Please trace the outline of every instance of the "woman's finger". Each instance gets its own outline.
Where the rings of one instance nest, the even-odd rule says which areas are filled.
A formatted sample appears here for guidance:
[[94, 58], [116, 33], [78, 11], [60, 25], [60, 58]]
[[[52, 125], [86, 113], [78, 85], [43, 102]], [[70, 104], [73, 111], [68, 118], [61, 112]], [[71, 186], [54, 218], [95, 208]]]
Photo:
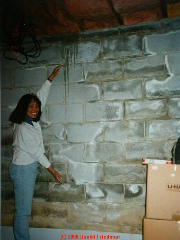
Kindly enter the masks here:
[[60, 175], [59, 176], [58, 174], [57, 179], [61, 184], [63, 184], [63, 182]]

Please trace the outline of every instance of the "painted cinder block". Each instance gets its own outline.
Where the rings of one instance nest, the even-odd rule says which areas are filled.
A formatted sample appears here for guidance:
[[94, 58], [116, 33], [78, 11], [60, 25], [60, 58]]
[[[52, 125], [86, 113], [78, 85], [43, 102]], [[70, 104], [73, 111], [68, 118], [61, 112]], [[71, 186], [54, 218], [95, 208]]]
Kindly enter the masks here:
[[129, 101], [125, 103], [125, 118], [128, 119], [144, 119], [153, 118], [153, 119], [157, 118], [161, 118], [166, 117], [167, 113], [167, 104], [166, 100], [147, 100], [143, 101]]
[[36, 182], [34, 190], [34, 196], [33, 194], [34, 200], [35, 201], [47, 201], [49, 193], [48, 190], [48, 182]]
[[117, 183], [124, 183], [128, 184], [133, 183], [145, 183], [146, 176], [145, 171], [145, 167], [140, 164], [123, 164], [111, 163], [106, 163], [105, 166], [105, 182], [108, 183], [114, 184]]
[[114, 59], [130, 56], [138, 56], [142, 54], [142, 37], [137, 35], [132, 35], [130, 36], [120, 36], [119, 38], [109, 39], [105, 40], [103, 46], [103, 54], [104, 58], [109, 58]]
[[92, 202], [93, 201], [98, 202], [96, 201], [111, 202], [120, 203], [124, 202], [124, 185], [122, 184], [86, 184], [86, 196], [88, 200], [88, 201]]
[[180, 58], [180, 53], [178, 52], [174, 52], [176, 53], [168, 54], [167, 56], [167, 60], [166, 65], [168, 69], [170, 74], [176, 75], [180, 75], [180, 70], [179, 66]]
[[145, 96], [148, 98], [164, 98], [179, 97], [180, 95], [180, 77], [178, 76], [171, 76], [167, 78], [161, 78], [145, 79]]
[[180, 98], [173, 98], [169, 100], [168, 105], [168, 110], [169, 108], [168, 114], [170, 118], [180, 118]]
[[84, 70], [85, 81], [88, 82], [109, 81], [112, 80], [123, 79], [123, 65], [122, 61], [118, 60], [110, 60], [102, 61], [103, 60], [96, 62], [85, 63]]
[[149, 56], [137, 58], [129, 59], [125, 61], [125, 67], [124, 65], [125, 71], [125, 78], [140, 77], [146, 76], [161, 75], [166, 74], [167, 72], [165, 68], [165, 57], [162, 55], [156, 55], [154, 56]]
[[84, 160], [84, 144], [74, 143], [73, 144], [69, 143], [58, 143], [54, 144], [51, 144], [49, 147], [49, 158], [51, 162], [61, 162], [66, 164], [69, 162], [83, 162]]
[[58, 44], [47, 44], [46, 46], [42, 46], [41, 49], [41, 53], [39, 57], [37, 58], [29, 58], [29, 65], [30, 67], [35, 66], [40, 66], [48, 64], [48, 65], [53, 64], [63, 63], [64, 59], [63, 61], [62, 51], [62, 47]]
[[42, 125], [42, 130], [44, 142], [45, 143], [47, 144], [48, 143], [50, 144], [51, 142], [64, 141], [64, 134], [65, 130], [64, 129], [64, 125], [61, 124], [57, 124], [45, 125], [46, 124]]
[[127, 225], [125, 224], [140, 226], [142, 223], [142, 219], [145, 213], [144, 206], [143, 204], [136, 204], [136, 207], [134, 207], [134, 204], [112, 204], [108, 203], [107, 205], [106, 203], [106, 221], [115, 225]]
[[44, 67], [38, 67], [23, 69], [19, 70], [15, 70], [12, 72], [13, 78], [13, 86], [16, 88], [21, 87], [25, 87], [29, 88], [30, 86], [34, 86], [34, 87], [38, 86], [40, 87], [44, 82], [47, 78], [47, 68], [43, 66]]
[[102, 141], [103, 137], [102, 135], [103, 135], [104, 124], [102, 123], [96, 123], [96, 122], [94, 123], [74, 124], [68, 124], [67, 127], [67, 141], [70, 142], [74, 142], [78, 143], [83, 142], [87, 142]]
[[106, 124], [104, 132], [105, 132], [105, 141], [122, 142], [128, 142], [129, 139], [136, 141], [144, 138], [144, 123], [141, 121], [136, 121], [133, 120], [129, 121], [125, 121], [115, 122], [111, 122]]
[[142, 98], [142, 91], [141, 87], [142, 81], [138, 79], [136, 80], [128, 80], [124, 81], [124, 80], [119, 81], [115, 81], [107, 82], [103, 83], [103, 86], [104, 100], [113, 100], [138, 99]]
[[116, 162], [121, 163], [124, 159], [125, 154], [125, 150], [122, 144], [110, 142], [105, 142], [101, 143], [88, 143], [86, 144], [85, 157], [85, 161], [88, 162], [98, 162], [102, 163], [105, 162], [110, 162], [108, 163]]
[[180, 133], [180, 120], [155, 120], [153, 121], [148, 121], [146, 124], [146, 138], [149, 139], [175, 139], [179, 137]]
[[89, 62], [97, 60], [99, 58], [101, 51], [101, 45], [100, 41], [89, 41], [85, 42], [81, 42], [76, 46], [76, 50], [72, 55], [72, 61], [74, 58], [76, 62]]
[[85, 111], [86, 121], [105, 121], [122, 120], [123, 118], [124, 110], [123, 103], [121, 102], [96, 102], [92, 103], [87, 103], [85, 107], [86, 110]]
[[67, 183], [63, 185], [61, 185], [58, 183], [49, 183], [49, 190], [48, 201], [55, 202], [80, 202], [85, 200], [85, 192], [84, 185], [77, 185], [74, 183]]
[[4, 107], [11, 106], [15, 107], [17, 104], [20, 98], [21, 97], [25, 94], [29, 93], [29, 89], [25, 88], [16, 88], [12, 89], [2, 89], [1, 94], [1, 104], [2, 108], [4, 105]]
[[100, 92], [99, 85], [97, 84], [86, 84], [80, 83], [78, 84], [74, 84], [69, 86], [68, 90], [66, 92], [66, 98], [67, 102], [76, 103], [74, 102], [79, 102], [79, 103], [83, 102], [87, 102], [96, 101], [100, 99]]
[[157, 33], [145, 36], [144, 38], [145, 44], [145, 52], [148, 54], [155, 54], [166, 53], [176, 51], [180, 51], [180, 31], [171, 31], [173, 32], [163, 33]]
[[125, 151], [126, 155], [125, 158], [127, 162], [140, 161], [142, 160], [142, 156], [146, 158], [153, 159], [166, 159], [166, 147], [165, 142], [160, 141], [160, 142], [151, 141], [153, 142], [145, 141], [143, 141], [145, 142], [141, 142], [125, 143]]
[[70, 203], [68, 204], [69, 208], [69, 219], [74, 222], [89, 223], [100, 223], [104, 222], [105, 216], [105, 207], [104, 203], [85, 203], [81, 202], [83, 203]]
[[82, 123], [83, 121], [83, 104], [81, 103], [66, 103], [68, 104], [54, 105], [49, 106], [48, 115], [48, 121], [52, 123], [63, 123], [65, 124], [70, 123]]
[[68, 163], [68, 175], [69, 181], [74, 182], [78, 185], [81, 184], [87, 183], [91, 183], [102, 182], [104, 179], [103, 165], [98, 163], [81, 163], [75, 162], [77, 163]]
[[126, 204], [127, 203], [139, 203], [143, 205], [145, 201], [146, 195], [146, 184], [126, 184], [124, 187], [124, 192], [125, 192], [124, 196]]

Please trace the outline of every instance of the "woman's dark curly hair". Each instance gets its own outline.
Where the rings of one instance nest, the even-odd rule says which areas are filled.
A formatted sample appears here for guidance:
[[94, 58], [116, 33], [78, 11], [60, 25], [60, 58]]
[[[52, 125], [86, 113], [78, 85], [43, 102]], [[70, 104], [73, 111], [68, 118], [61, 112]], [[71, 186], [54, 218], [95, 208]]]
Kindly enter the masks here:
[[42, 113], [41, 110], [41, 102], [38, 97], [34, 94], [30, 93], [32, 94], [26, 94], [21, 97], [16, 107], [10, 115], [9, 120], [10, 122], [15, 123], [21, 124], [21, 123], [25, 121], [25, 116], [27, 112], [28, 107], [32, 100], [36, 101], [39, 107], [39, 112], [36, 118], [32, 120], [36, 122], [39, 121]]

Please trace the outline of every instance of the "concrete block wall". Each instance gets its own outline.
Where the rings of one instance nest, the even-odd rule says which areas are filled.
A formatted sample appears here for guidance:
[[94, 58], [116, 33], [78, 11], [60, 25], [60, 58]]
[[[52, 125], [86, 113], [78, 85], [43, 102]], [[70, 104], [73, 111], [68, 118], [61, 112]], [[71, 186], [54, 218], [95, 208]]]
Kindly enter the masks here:
[[30, 60], [25, 66], [2, 59], [2, 75], [1, 80], [2, 98], [2, 149], [1, 153], [2, 165], [2, 225], [13, 225], [13, 187], [8, 174], [8, 166], [12, 156], [11, 144], [13, 127], [8, 123], [8, 116], [22, 95], [29, 92], [36, 92], [55, 66], [63, 62], [67, 65], [54, 80], [48, 100], [41, 121], [47, 157], [62, 176], [65, 184], [61, 185], [55, 182], [47, 170], [39, 166], [30, 225], [34, 227], [38, 227], [83, 230], [91, 230], [132, 233], [142, 233], [142, 219], [145, 213], [146, 173], [146, 166], [142, 166], [142, 157], [161, 159], [170, 159], [172, 146], [180, 134], [180, 28], [180, 18], [172, 20], [146, 24], [127, 28], [123, 27], [114, 32], [111, 30], [82, 36], [75, 40], [69, 41], [59, 38], [46, 38], [40, 39], [42, 52], [39, 58]]

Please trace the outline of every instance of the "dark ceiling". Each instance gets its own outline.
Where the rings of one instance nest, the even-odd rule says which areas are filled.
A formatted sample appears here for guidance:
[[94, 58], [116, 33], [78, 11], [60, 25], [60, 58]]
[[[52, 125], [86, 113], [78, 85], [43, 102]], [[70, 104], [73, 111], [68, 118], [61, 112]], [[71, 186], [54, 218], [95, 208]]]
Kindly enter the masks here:
[[66, 35], [72, 33], [82, 32], [116, 27], [133, 25], [135, 24], [153, 21], [158, 21], [162, 19], [176, 17], [180, 16], [180, 0], [106, 0], [8, 0], [4, 1], [2, 10], [3, 12], [3, 26], [6, 30], [10, 26], [17, 25], [21, 20], [21, 14], [24, 18], [24, 22], [32, 26], [37, 36], [49, 36]]

